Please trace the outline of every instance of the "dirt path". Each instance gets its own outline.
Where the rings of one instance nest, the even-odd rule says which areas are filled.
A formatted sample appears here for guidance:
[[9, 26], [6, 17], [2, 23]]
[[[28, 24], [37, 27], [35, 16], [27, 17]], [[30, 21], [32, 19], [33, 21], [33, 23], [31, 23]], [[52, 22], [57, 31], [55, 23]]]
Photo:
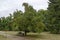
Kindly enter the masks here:
[[0, 31], [0, 35], [6, 36], [5, 37], [10, 39], [13, 40], [28, 40], [24, 38], [26, 37], [22, 37], [10, 35], [5, 33], [6, 32]]

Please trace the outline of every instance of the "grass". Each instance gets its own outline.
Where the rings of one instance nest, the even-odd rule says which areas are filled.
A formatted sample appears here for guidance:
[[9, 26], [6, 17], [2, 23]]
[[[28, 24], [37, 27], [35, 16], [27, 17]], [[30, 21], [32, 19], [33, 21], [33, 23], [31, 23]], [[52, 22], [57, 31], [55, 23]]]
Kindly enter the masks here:
[[[34, 33], [34, 34], [29, 33], [29, 35], [31, 34], [31, 37], [29, 36], [30, 39], [32, 40], [33, 39], [33, 40], [60, 40], [60, 35], [57, 34], [51, 34], [47, 32], [43, 32], [44, 33], [38, 34], [37, 32], [36, 34]], [[28, 37], [28, 36], [27, 36]]]
[[6, 37], [5, 37], [1, 35], [0, 36], [0, 40], [6, 40]]
[[4, 31], [5, 33], [10, 35], [14, 35], [18, 34], [18, 31]]
[[[60, 40], [60, 34], [51, 34], [48, 32], [41, 32], [43, 33], [38, 34], [40, 33], [27, 33], [27, 36], [23, 37], [24, 38], [27, 40]], [[17, 31], [15, 32], [11, 31], [9, 32], [8, 30], [7, 34], [15, 35], [15, 37], [18, 32]]]
[[12, 40], [9, 38], [5, 37], [2, 35], [0, 35], [0, 40]]

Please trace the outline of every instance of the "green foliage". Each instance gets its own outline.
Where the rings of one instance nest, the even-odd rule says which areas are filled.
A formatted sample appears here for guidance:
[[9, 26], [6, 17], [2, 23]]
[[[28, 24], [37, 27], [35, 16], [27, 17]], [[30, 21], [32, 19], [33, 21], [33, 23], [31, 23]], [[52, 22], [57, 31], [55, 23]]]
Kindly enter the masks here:
[[11, 31], [13, 29], [12, 26], [13, 20], [12, 19], [12, 15], [10, 13], [10, 16], [6, 17], [1, 17], [0, 20], [0, 30], [2, 30], [7, 31], [7, 30]]
[[60, 33], [60, 0], [48, 0], [50, 1], [49, 4], [48, 11], [49, 9], [49, 22], [50, 20], [49, 25], [49, 29], [51, 33]]

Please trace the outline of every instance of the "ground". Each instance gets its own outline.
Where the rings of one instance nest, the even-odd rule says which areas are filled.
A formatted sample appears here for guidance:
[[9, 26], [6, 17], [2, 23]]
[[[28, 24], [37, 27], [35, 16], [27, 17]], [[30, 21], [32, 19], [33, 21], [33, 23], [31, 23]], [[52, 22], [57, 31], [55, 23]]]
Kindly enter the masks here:
[[0, 36], [1, 34], [0, 39], [1, 40], [60, 40], [60, 34], [51, 34], [48, 32], [43, 32], [39, 34], [40, 33], [30, 33], [26, 34], [29, 36], [23, 36], [25, 37], [21, 36], [17, 36], [18, 32], [17, 31], [13, 32], [15, 31], [0, 31]]

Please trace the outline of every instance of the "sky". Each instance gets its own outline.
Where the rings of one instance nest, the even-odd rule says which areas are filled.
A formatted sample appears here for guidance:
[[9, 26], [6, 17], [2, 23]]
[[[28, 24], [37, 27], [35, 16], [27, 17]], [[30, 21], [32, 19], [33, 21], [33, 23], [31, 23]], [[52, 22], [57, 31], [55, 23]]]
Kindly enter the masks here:
[[38, 10], [41, 9], [45, 9], [46, 10], [48, 6], [48, 0], [0, 0], [0, 17], [6, 16], [5, 17], [9, 15], [11, 13], [12, 13], [17, 9], [23, 11], [24, 11], [24, 7], [22, 5], [24, 2], [30, 4], [28, 5], [32, 5], [34, 8], [34, 9]]

